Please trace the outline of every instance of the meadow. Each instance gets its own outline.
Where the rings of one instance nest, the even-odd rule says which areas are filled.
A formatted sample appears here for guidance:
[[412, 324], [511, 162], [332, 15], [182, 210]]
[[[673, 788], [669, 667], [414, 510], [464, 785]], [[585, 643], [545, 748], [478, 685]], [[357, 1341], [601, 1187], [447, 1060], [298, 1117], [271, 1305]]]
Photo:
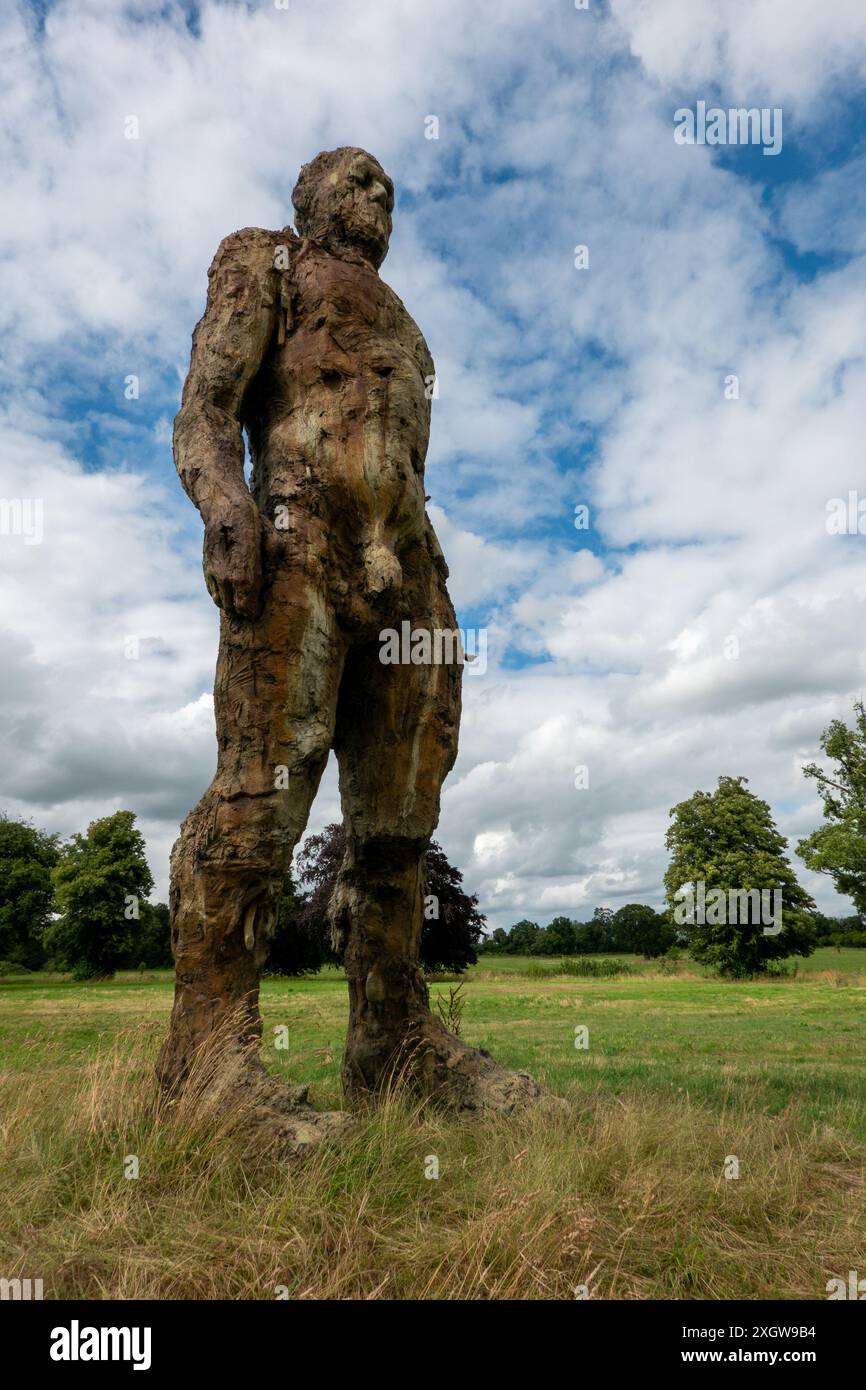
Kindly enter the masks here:
[[[349, 1140], [298, 1165], [257, 1150], [239, 1115], [156, 1108], [152, 1069], [173, 996], [171, 973], [123, 974], [110, 981], [83, 985], [55, 975], [0, 978], [0, 1204], [0, 1275], [43, 1278], [46, 1297], [260, 1298], [824, 1298], [826, 1281], [866, 1265], [866, 1093], [864, 1063], [865, 951], [825, 948], [779, 979], [733, 983], [716, 979], [686, 960], [669, 966], [620, 957], [629, 973], [605, 979], [560, 974], [558, 961], [486, 956], [468, 972], [462, 990], [461, 1034], [508, 1065], [528, 1069], [567, 1104], [509, 1119], [455, 1120], [396, 1091], [376, 1114], [362, 1116]], [[266, 979], [262, 988], [263, 1052], [270, 1069], [310, 1086], [314, 1104], [340, 1107], [339, 1066], [346, 1015], [345, 981], [336, 969], [304, 979]], [[454, 982], [433, 982], [430, 996], [446, 1005]]]

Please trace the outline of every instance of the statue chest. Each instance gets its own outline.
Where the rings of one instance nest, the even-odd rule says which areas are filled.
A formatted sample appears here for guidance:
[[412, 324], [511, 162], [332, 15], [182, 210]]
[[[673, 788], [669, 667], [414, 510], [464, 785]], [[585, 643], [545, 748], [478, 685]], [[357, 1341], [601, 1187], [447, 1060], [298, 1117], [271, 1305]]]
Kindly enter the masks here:
[[341, 378], [357, 378], [374, 387], [392, 377], [395, 389], [424, 397], [433, 372], [432, 360], [422, 334], [395, 293], [370, 268], [324, 255], [310, 259], [283, 281], [281, 311], [271, 362], [278, 374], [310, 389], [320, 382], [325, 388], [337, 386]]

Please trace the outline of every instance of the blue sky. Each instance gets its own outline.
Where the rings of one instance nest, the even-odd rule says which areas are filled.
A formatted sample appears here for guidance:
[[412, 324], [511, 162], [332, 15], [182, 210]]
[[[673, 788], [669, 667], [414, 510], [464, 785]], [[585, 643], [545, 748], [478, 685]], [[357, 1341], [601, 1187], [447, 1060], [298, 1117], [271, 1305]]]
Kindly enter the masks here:
[[[821, 810], [801, 772], [829, 719], [846, 714], [863, 687], [866, 578], [861, 537], [827, 535], [827, 500], [863, 490], [866, 155], [866, 9], [859, 0], [652, 1], [503, 0], [499, 3], [325, 0], [205, 5], [79, 0], [6, 5], [0, 25], [5, 194], [0, 215], [2, 314], [0, 497], [43, 500], [44, 540], [0, 535], [4, 643], [2, 805], [65, 834], [122, 805], [140, 814], [161, 896], [176, 826], [211, 778], [214, 756], [211, 697], [217, 622], [200, 575], [200, 521], [174, 478], [169, 435], [214, 249], [236, 227], [286, 225], [297, 169], [319, 150], [350, 142], [373, 151], [397, 183], [394, 239], [382, 271], [426, 334], [439, 374], [426, 484], [462, 625], [488, 628], [488, 670], [467, 680], [460, 759], [446, 786], [439, 836], [494, 924], [660, 898], [669, 807], [722, 774], [748, 776], [793, 841], [817, 825]], [[783, 150], [677, 145], [673, 112], [696, 104], [782, 108]], [[310, 829], [338, 815], [335, 769], [328, 768]], [[845, 909], [826, 884], [801, 873], [824, 907]], [[590, 506], [589, 529], [574, 528], [577, 503]], [[575, 269], [574, 246], [589, 247], [589, 269]], [[589, 767], [589, 789], [574, 788], [575, 766]], [[138, 399], [123, 398], [127, 376], [139, 377]], [[427, 116], [439, 118], [439, 139], [424, 138]]]

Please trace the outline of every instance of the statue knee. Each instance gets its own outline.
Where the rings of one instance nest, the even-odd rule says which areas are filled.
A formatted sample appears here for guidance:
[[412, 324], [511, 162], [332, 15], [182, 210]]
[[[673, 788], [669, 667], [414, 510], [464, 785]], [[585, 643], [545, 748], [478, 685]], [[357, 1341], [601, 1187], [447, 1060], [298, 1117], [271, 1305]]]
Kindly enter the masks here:
[[283, 765], [290, 778], [293, 771], [306, 772], [310, 769], [317, 769], [326, 761], [332, 745], [333, 731], [330, 725], [317, 718], [308, 718], [293, 721], [288, 732], [289, 753]]
[[252, 795], [244, 794], [220, 801], [216, 808], [206, 858], [219, 860], [225, 867], [264, 872], [280, 868], [282, 859], [288, 859], [292, 849], [279, 794], [277, 790], [266, 794]]
[[342, 955], [356, 927], [362, 927], [365, 940], [372, 946], [385, 941], [396, 921], [404, 923], [412, 917], [411, 905], [416, 901], [423, 872], [423, 855], [428, 842], [412, 838], [389, 835], [360, 836], [349, 830], [345, 855], [330, 902], [328, 913], [332, 945], [338, 955]]
[[350, 832], [348, 839], [348, 861], [366, 877], [378, 879], [389, 879], [417, 866], [423, 857], [429, 845], [429, 837], [377, 833], [369, 834], [357, 834]]

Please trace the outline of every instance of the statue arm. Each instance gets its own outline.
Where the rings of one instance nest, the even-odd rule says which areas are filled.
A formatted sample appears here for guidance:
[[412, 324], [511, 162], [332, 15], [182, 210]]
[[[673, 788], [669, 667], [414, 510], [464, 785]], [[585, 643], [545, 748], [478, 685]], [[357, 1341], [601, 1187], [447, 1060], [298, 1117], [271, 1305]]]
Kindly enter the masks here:
[[182, 485], [205, 521], [204, 572], [209, 593], [220, 608], [239, 617], [254, 618], [260, 609], [262, 582], [262, 547], [265, 522], [244, 480], [244, 447], [241, 417], [245, 392], [259, 370], [275, 326], [277, 288], [270, 235], [252, 229], [233, 234], [222, 243], [209, 270], [208, 298], [204, 315], [194, 331], [190, 366], [174, 428], [174, 459]]

